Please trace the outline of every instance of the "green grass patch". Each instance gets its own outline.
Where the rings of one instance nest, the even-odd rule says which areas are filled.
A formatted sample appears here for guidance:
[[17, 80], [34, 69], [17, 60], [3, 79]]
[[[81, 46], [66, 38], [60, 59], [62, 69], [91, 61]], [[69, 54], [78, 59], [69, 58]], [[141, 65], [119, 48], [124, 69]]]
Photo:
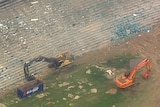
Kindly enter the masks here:
[[109, 67], [118, 68], [116, 69], [123, 68], [129, 68], [129, 61], [132, 59], [136, 58], [138, 56], [133, 55], [129, 53], [124, 53], [126, 54], [122, 54], [122, 55], [111, 58], [109, 60], [108, 59], [106, 63], [103, 64]]
[[[7, 107], [58, 107], [70, 107], [68, 106], [75, 107], [111, 107], [115, 105], [119, 107], [124, 107], [123, 102], [125, 102], [127, 98], [128, 100], [128, 95], [123, 92], [123, 91], [118, 89], [116, 94], [106, 94], [105, 92], [112, 88], [117, 89], [117, 88], [113, 80], [107, 79], [104, 75], [105, 73], [99, 69], [92, 67], [85, 68], [85, 67], [78, 66], [73, 68], [70, 72], [48, 75], [44, 81], [45, 89], [41, 94], [47, 94], [43, 98], [39, 98], [35, 97], [38, 95], [34, 95], [25, 99], [21, 99], [19, 100], [16, 96], [15, 92], [9, 94], [4, 97], [4, 98], [0, 99], [0, 103], [3, 103], [7, 105]], [[97, 89], [97, 93], [91, 93], [91, 89]], [[68, 85], [59, 87], [61, 86], [59, 85], [64, 83], [64, 82], [68, 83]], [[87, 69], [88, 70], [92, 71], [88, 74], [86, 73]], [[77, 96], [79, 96], [79, 99], [73, 99]], [[124, 58], [121, 59], [126, 59], [126, 57]]]

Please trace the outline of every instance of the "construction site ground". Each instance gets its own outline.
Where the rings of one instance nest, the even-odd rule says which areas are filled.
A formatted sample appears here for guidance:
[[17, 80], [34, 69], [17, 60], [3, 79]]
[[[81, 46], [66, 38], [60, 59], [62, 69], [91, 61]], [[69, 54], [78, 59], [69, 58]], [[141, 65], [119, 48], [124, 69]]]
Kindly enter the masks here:
[[[85, 67], [91, 65], [99, 64], [104, 62], [108, 59], [114, 58], [116, 56], [123, 55], [124, 53], [128, 53], [139, 56], [141, 58], [147, 58], [151, 59], [151, 74], [149, 79], [147, 80], [140, 79], [141, 77], [141, 72], [138, 72], [136, 76], [136, 82], [140, 84], [123, 90], [116, 88], [114, 81], [110, 81], [109, 84], [103, 84], [103, 82], [96, 84], [100, 84], [103, 86], [101, 91], [106, 89], [102, 89], [108, 87], [112, 92], [112, 93], [116, 92], [113, 90], [115, 89], [119, 92], [123, 92], [119, 95], [124, 96], [125, 96], [125, 100], [117, 99], [116, 94], [114, 99], [114, 97], [109, 97], [113, 100], [120, 100], [121, 101], [114, 101], [119, 103], [119, 105], [115, 104], [112, 104], [113, 107], [159, 107], [160, 105], [160, 97], [159, 95], [160, 91], [159, 87], [160, 87], [159, 81], [160, 83], [160, 48], [159, 50], [160, 42], [160, 27], [159, 25], [153, 28], [154, 29], [146, 33], [140, 34], [128, 39], [110, 44], [106, 46], [99, 46], [99, 49], [95, 51], [89, 52], [80, 57], [77, 58], [74, 64], [79, 65], [84, 65], [84, 66], [80, 66], [80, 71], [85, 66]], [[61, 87], [66, 86], [70, 89], [75, 88], [73, 87], [72, 87], [71, 83], [63, 82], [68, 76], [67, 74], [72, 74], [69, 72], [65, 72], [67, 73], [62, 73], [57, 77], [57, 81], [60, 80], [58, 86]], [[72, 94], [68, 94], [68, 97], [74, 99], [71, 104], [69, 102], [67, 106], [79, 107], [81, 105], [74, 105], [75, 100], [78, 100], [82, 97], [77, 95], [73, 96]], [[96, 93], [100, 93], [98, 89], [98, 91], [92, 87], [92, 84], [90, 84], [93, 89], [92, 89], [91, 93], [95, 93], [92, 97], [92, 99], [88, 99], [89, 104], [91, 102], [98, 101], [96, 98]], [[0, 103], [7, 104], [5, 103], [18, 98], [12, 99], [8, 99], [8, 98], [4, 96], [0, 101]], [[45, 92], [41, 94], [39, 94], [38, 98], [42, 98], [48, 95], [50, 93]], [[102, 104], [102, 107], [104, 106], [105, 102], [110, 101], [110, 99], [101, 101], [98, 102]], [[27, 99], [23, 99], [22, 103], [29, 102], [32, 97]], [[48, 102], [47, 104], [55, 105], [53, 104], [58, 103], [62, 103], [58, 101], [56, 102]], [[52, 91], [57, 89], [55, 86], [54, 81], [52, 84], [53, 86]], [[16, 107], [18, 107], [18, 103], [19, 101], [22, 105], [21, 100], [16, 100], [15, 104], [17, 103]], [[65, 93], [57, 93], [57, 96], [63, 96], [61, 95]], [[69, 101], [64, 96], [63, 101]], [[83, 88], [79, 83], [79, 89]], [[34, 101], [32, 98], [32, 103], [34, 104], [35, 99]], [[91, 73], [88, 71], [86, 75]], [[35, 107], [41, 107], [36, 105], [35, 105]], [[14, 91], [14, 97], [16, 96]], [[10, 97], [10, 94], [6, 95]], [[71, 69], [68, 71], [72, 71]], [[45, 82], [47, 83], [47, 79]], [[86, 80], [80, 82], [82, 82], [82, 83]], [[97, 80], [98, 82], [98, 77]], [[45, 106], [48, 107], [50, 106]]]
[[[99, 51], [93, 52], [92, 52], [82, 57], [81, 61], [85, 62], [87, 61], [94, 62], [99, 60], [100, 62], [104, 60], [106, 58], [108, 58], [123, 54], [124, 53], [129, 53], [141, 56], [141, 58], [150, 58], [151, 60], [151, 74], [149, 80], [145, 81], [148, 83], [144, 83], [144, 81], [138, 81], [141, 85], [136, 89], [134, 86], [134, 90], [137, 91], [136, 94], [141, 94], [138, 99], [133, 99], [132, 101], [128, 102], [126, 102], [126, 106], [124, 107], [159, 107], [160, 105], [160, 101], [159, 103], [160, 98], [159, 94], [160, 92], [160, 88], [159, 90], [160, 84], [159, 85], [160, 79], [160, 47], [159, 49], [160, 43], [160, 26], [158, 25], [159, 26], [155, 26], [154, 29], [147, 33], [140, 34], [132, 38], [126, 39], [123, 41], [117, 43], [113, 43], [112, 45], [105, 47], [102, 49], [97, 50]], [[136, 77], [140, 77], [140, 75], [136, 75]], [[141, 92], [139, 91], [138, 90], [141, 90]], [[102, 47], [104, 46], [99, 46]]]

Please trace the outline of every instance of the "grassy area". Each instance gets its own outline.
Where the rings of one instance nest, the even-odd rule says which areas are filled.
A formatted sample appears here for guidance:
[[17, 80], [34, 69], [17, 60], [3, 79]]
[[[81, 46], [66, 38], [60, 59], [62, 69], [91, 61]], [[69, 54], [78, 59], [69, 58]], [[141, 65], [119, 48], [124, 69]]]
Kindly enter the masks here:
[[136, 58], [136, 56], [129, 53], [125, 53], [125, 54], [119, 56], [115, 56], [115, 57], [109, 59], [104, 65], [111, 67], [118, 68], [116, 69], [123, 68], [129, 68], [129, 61], [132, 59]]
[[[108, 79], [104, 76], [105, 72], [100, 70], [95, 67], [91, 66], [85, 68], [85, 67], [78, 66], [73, 68], [70, 72], [65, 72], [58, 74], [50, 75], [46, 77], [44, 81], [45, 89], [43, 92], [33, 96], [27, 98], [22, 100], [17, 98], [15, 92], [13, 92], [5, 96], [4, 98], [0, 99], [0, 103], [6, 104], [7, 106], [8, 107], [56, 107], [70, 107], [68, 106], [75, 107], [113, 107], [113, 105], [116, 105], [116, 107], [126, 107], [126, 100], [128, 103], [132, 99], [127, 97], [131, 95], [127, 93], [129, 92], [127, 91], [121, 90], [116, 87], [114, 82], [110, 79]], [[108, 60], [107, 65], [112, 67], [119, 68], [126, 68], [128, 67], [128, 63], [131, 58], [134, 58], [134, 56], [127, 54], [128, 55], [117, 57], [118, 58]], [[117, 89], [117, 93], [115, 94], [106, 94], [105, 92], [111, 89]], [[93, 93], [90, 91], [93, 89], [97, 89], [97, 92]], [[43, 95], [43, 97], [38, 99], [37, 95]], [[89, 74], [85, 72], [90, 71]], [[131, 98], [135, 97], [136, 99], [136, 95], [135, 95]]]

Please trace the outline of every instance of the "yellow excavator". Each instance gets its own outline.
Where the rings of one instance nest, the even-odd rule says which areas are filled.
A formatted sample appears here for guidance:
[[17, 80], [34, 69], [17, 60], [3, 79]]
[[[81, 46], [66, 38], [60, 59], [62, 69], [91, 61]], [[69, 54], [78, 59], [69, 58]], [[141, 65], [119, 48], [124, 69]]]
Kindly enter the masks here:
[[147, 71], [143, 73], [143, 77], [146, 79], [149, 77], [150, 73], [150, 69], [151, 69], [150, 65], [150, 61], [147, 57], [147, 59], [145, 59], [139, 63], [138, 62], [137, 66], [134, 67], [132, 71], [128, 74], [125, 74], [117, 76], [115, 82], [117, 86], [117, 87], [122, 88], [126, 88], [134, 84], [134, 81], [136, 73], [139, 69], [146, 65]]
[[67, 52], [64, 53], [56, 55], [56, 59], [57, 59], [59, 64], [58, 68], [60, 68], [68, 65], [72, 63], [74, 59], [74, 57], [71, 53]]
[[74, 59], [74, 56], [68, 52], [66, 52], [56, 55], [56, 57], [54, 58], [50, 58], [42, 56], [40, 56], [29, 61], [24, 64], [24, 69], [25, 79], [28, 81], [34, 80], [35, 79], [34, 75], [31, 75], [29, 71], [29, 66], [30, 66], [34, 63], [43, 61], [41, 62], [47, 62], [49, 63], [48, 67], [51, 68], [52, 68], [52, 67], [57, 69], [68, 65], [72, 63]]

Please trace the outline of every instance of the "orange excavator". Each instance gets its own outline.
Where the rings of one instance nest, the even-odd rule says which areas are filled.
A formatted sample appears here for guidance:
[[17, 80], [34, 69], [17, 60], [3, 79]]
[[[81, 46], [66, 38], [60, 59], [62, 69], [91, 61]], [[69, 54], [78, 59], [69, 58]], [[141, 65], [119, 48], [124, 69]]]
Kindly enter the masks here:
[[149, 76], [150, 74], [150, 67], [151, 69], [150, 65], [150, 61], [147, 57], [147, 59], [145, 59], [139, 63], [138, 63], [136, 67], [134, 67], [132, 71], [128, 74], [124, 74], [116, 77], [116, 80], [115, 80], [117, 87], [122, 88], [126, 88], [134, 84], [135, 75], [137, 71], [141, 68], [146, 65], [147, 71], [143, 73], [142, 77], [143, 76], [146, 80]]

